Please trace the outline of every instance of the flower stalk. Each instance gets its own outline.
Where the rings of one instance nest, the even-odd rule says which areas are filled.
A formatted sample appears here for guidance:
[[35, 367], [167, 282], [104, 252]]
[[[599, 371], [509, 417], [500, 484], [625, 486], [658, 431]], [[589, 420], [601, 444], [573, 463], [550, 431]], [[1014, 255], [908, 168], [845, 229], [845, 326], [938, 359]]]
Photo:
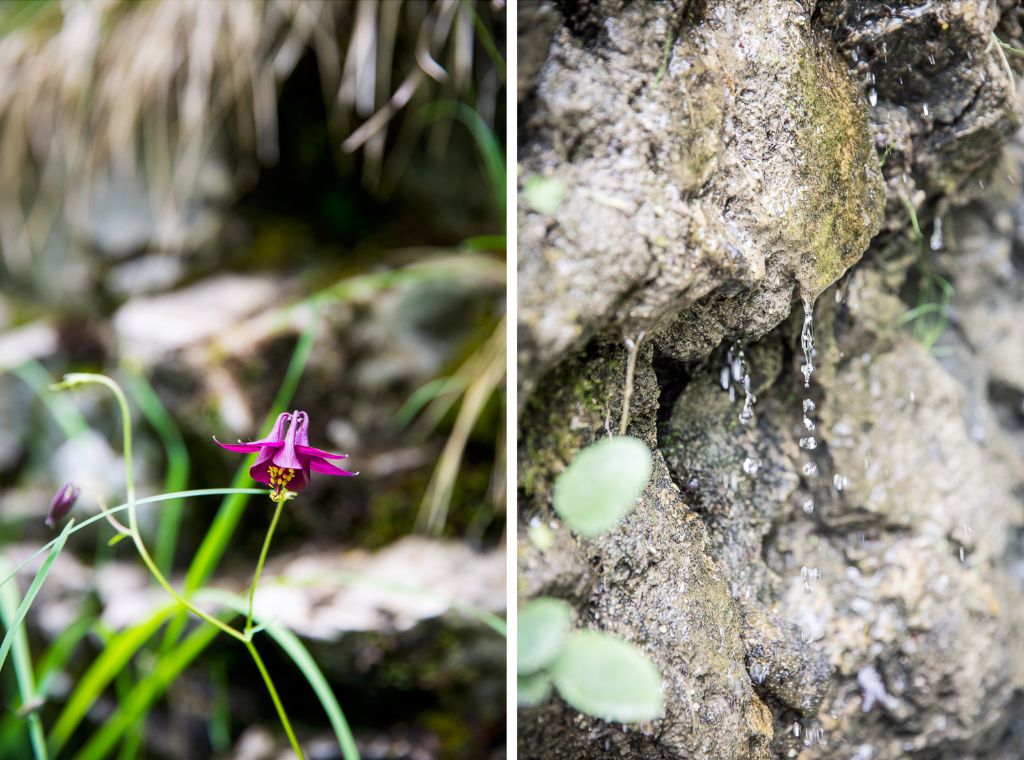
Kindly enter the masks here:
[[[55, 391], [69, 389], [82, 384], [99, 384], [108, 388], [113, 394], [119, 406], [122, 420], [123, 456], [125, 470], [128, 522], [126, 530], [101, 504], [101, 510], [119, 532], [127, 531], [140, 557], [155, 580], [181, 605], [206, 622], [245, 645], [264, 681], [282, 726], [297, 757], [304, 760], [305, 756], [295, 734], [272, 679], [252, 641], [252, 608], [256, 588], [284, 502], [289, 498], [289, 492], [283, 488], [291, 478], [283, 482], [253, 478], [268, 483], [274, 489], [271, 495], [277, 506], [266, 537], [250, 590], [249, 603], [245, 632], [240, 631], [202, 610], [178, 593], [159, 569], [144, 543], [138, 525], [132, 455], [132, 429], [130, 409], [124, 392], [116, 382], [105, 375], [89, 373], [70, 373], [61, 382], [50, 387]], [[304, 437], [308, 419], [303, 411], [300, 418], [292, 417], [293, 424], [286, 439], [294, 446], [295, 436]], [[342, 457], [312, 449], [304, 454], [304, 460], [295, 459], [307, 483], [309, 478], [311, 454], [336, 458]], [[276, 458], [272, 452], [264, 460], [262, 456], [256, 461], [266, 467], [267, 459]], [[55, 498], [55, 503], [64, 492], [63, 488]], [[336, 474], [352, 475], [339, 469]], [[75, 502], [72, 498], [66, 509]], [[296, 418], [300, 422], [296, 431]]]

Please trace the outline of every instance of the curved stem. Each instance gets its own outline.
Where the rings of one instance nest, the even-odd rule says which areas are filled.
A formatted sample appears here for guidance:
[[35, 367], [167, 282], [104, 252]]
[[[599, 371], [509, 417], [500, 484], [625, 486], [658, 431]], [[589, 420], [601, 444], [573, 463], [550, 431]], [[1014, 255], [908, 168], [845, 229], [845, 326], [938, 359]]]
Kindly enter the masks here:
[[123, 452], [125, 470], [128, 522], [128, 530], [139, 555], [156, 581], [180, 604], [199, 617], [235, 639], [245, 642], [246, 636], [231, 626], [201, 610], [179, 594], [164, 576], [150, 555], [144, 543], [138, 527], [135, 499], [135, 488], [132, 461], [132, 431], [130, 411], [126, 397], [120, 386], [112, 379], [104, 375], [88, 373], [72, 373], [66, 375], [63, 382], [56, 385], [55, 389], [69, 388], [79, 384], [94, 383], [104, 385], [114, 394], [120, 408], [122, 418]]
[[250, 589], [248, 600], [248, 609], [245, 628], [246, 634], [251, 635], [255, 592], [257, 587], [268, 552], [271, 541], [281, 514], [285, 498], [275, 499], [276, 508], [263, 544]]
[[251, 640], [245, 640], [244, 642], [262, 676], [289, 741], [298, 758], [304, 760], [305, 756], [297, 740], [288, 717], [269, 673]]

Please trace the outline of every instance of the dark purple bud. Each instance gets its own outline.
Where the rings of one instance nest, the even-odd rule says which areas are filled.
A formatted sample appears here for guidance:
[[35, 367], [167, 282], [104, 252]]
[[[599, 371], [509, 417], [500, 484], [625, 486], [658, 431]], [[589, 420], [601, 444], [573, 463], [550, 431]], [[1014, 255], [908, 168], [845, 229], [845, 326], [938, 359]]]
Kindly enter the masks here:
[[49, 509], [45, 522], [48, 527], [53, 528], [57, 522], [64, 518], [69, 512], [77, 500], [80, 494], [80, 489], [72, 483], [66, 483], [55, 495], [52, 500]]

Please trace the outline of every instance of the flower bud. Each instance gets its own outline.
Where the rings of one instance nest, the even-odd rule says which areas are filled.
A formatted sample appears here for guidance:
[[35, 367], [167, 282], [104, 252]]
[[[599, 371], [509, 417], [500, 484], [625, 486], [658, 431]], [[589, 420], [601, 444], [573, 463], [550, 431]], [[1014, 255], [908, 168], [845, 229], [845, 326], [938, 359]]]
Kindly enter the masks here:
[[48, 513], [45, 522], [48, 527], [53, 528], [57, 522], [66, 516], [77, 500], [80, 494], [80, 489], [72, 483], [66, 483], [54, 496], [50, 504]]

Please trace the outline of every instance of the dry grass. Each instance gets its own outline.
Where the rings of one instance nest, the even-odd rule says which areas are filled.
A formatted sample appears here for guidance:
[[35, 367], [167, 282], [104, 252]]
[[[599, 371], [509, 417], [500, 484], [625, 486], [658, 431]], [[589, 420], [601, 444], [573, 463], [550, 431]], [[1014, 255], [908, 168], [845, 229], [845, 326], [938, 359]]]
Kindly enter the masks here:
[[112, 176], [142, 176], [157, 229], [155, 247], [170, 252], [185, 247], [183, 216], [202, 189], [203, 169], [219, 140], [232, 145], [232, 155], [270, 165], [277, 159], [277, 98], [283, 84], [307, 50], [315, 54], [336, 140], [343, 151], [363, 153], [363, 180], [370, 189], [386, 192], [394, 183], [423, 127], [400, 115], [412, 105], [439, 97], [469, 100], [492, 124], [503, 75], [498, 66], [478, 66], [490, 42], [483, 17], [493, 18], [492, 4], [460, 0], [363, 0], [342, 3], [325, 0], [161, 0], [139, 3], [115, 0], [36, 4], [30, 13], [16, 3], [0, 9], [0, 25], [7, 31], [0, 39], [0, 247], [10, 273], [27, 273], [36, 254], [45, 248], [61, 214], [71, 229], [89, 212], [92, 193]]

